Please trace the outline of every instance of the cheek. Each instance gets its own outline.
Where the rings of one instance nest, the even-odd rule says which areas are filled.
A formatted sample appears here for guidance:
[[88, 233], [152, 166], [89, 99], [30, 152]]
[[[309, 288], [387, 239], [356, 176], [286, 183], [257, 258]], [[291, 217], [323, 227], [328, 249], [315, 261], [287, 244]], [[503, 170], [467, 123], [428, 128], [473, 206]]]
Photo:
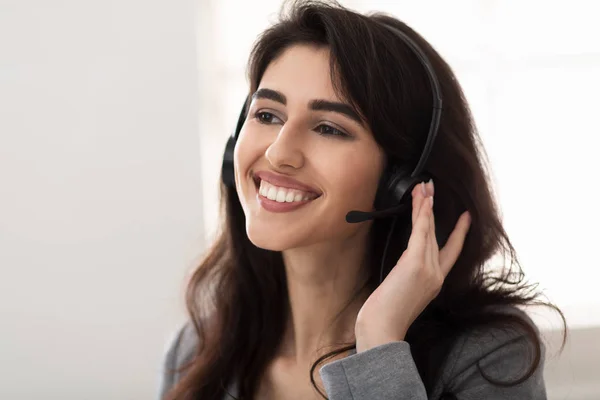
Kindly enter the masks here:
[[234, 152], [234, 169], [236, 181], [236, 187], [238, 188], [238, 192], [247, 185], [247, 177], [250, 165], [256, 160], [260, 153], [256, 141], [248, 140], [248, 136], [243, 129], [238, 138]]
[[335, 196], [339, 198], [335, 200], [348, 204], [365, 207], [369, 207], [373, 205], [381, 172], [377, 162], [372, 161], [378, 159], [374, 156], [368, 157], [363, 156], [360, 159], [348, 157], [345, 159], [352, 160], [338, 165], [343, 165], [343, 167], [334, 169], [330, 175], [330, 186], [334, 191]]

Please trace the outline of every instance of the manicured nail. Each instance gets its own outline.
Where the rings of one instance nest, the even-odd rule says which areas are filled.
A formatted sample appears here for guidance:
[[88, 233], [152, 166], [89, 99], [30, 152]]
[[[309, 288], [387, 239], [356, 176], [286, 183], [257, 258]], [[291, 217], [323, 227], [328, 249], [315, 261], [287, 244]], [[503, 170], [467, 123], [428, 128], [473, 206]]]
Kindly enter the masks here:
[[430, 179], [427, 183], [428, 192], [429, 192], [431, 196], [434, 196], [434, 184], [432, 179]]
[[425, 182], [421, 182], [422, 193], [424, 197], [427, 197], [426, 187], [425, 186]]

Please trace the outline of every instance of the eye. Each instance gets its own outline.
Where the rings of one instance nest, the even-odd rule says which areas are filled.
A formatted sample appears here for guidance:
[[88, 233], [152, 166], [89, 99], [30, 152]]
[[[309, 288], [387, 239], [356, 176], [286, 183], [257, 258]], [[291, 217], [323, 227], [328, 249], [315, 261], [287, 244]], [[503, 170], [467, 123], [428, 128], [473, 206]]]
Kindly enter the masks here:
[[273, 114], [269, 112], [264, 111], [260, 111], [255, 113], [255, 117], [259, 122], [260, 123], [265, 124], [269, 124], [276, 123], [272, 120], [274, 119], [280, 122], [277, 123], [281, 123], [282, 121]]
[[350, 137], [351, 136], [342, 131], [329, 125], [324, 124], [320, 124], [316, 129], [321, 135], [328, 136]]
[[[351, 138], [351, 136], [340, 130], [329, 125], [325, 124], [319, 124], [315, 129], [320, 135], [325, 136], [337, 136], [341, 138]], [[282, 124], [283, 122], [280, 118], [276, 117], [273, 113], [266, 111], [259, 111], [254, 114], [254, 116], [258, 121], [259, 123], [267, 125], [276, 124]]]

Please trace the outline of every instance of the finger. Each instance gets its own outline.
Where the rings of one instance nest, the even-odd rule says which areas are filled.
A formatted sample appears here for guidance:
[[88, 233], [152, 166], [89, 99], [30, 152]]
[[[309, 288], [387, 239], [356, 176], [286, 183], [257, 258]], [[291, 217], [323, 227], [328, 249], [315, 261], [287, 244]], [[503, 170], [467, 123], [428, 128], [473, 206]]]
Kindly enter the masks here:
[[412, 225], [414, 226], [419, 213], [420, 207], [423, 197], [425, 197], [425, 184], [422, 182], [416, 185], [415, 185], [412, 191]]
[[[439, 259], [438, 257], [439, 249], [437, 241], [435, 226], [435, 215], [433, 207], [430, 214], [430, 232], [429, 236], [431, 243], [432, 258], [436, 267], [439, 267]], [[435, 205], [435, 201], [433, 200], [435, 197], [435, 189], [434, 184], [432, 179], [430, 179], [425, 186], [427, 192], [432, 198], [433, 205]]]
[[[431, 208], [428, 217], [428, 222], [427, 220], [429, 226], [427, 236], [427, 242], [425, 259], [427, 267], [437, 269], [438, 265], [434, 256], [434, 251], [438, 251], [434, 249], [435, 234], [435, 230], [433, 220], [434, 216], [433, 215], [433, 209], [429, 206]], [[426, 200], [430, 202], [432, 198], [428, 196]]]
[[[432, 209], [430, 215], [429, 221], [430, 225], [428, 237], [431, 245], [430, 248], [431, 253], [431, 257], [433, 264], [436, 268], [439, 268], [439, 249], [437, 241], [435, 226], [435, 216], [433, 208]], [[434, 204], [435, 206], [435, 201]]]
[[[432, 268], [439, 268], [439, 264], [437, 262], [437, 244], [435, 236], [435, 224], [433, 208], [430, 204], [431, 210], [429, 214], [429, 232], [427, 238], [428, 242], [427, 251], [427, 260], [428, 265]], [[434, 184], [432, 178], [426, 184], [425, 182], [424, 187], [426, 194], [427, 200], [433, 203], [435, 202], [433, 200], [435, 192]]]
[[439, 253], [440, 266], [445, 276], [447, 275], [459, 256], [464, 244], [465, 238], [470, 228], [470, 216], [467, 210], [459, 218], [455, 227], [444, 246]]
[[431, 210], [430, 203], [428, 198], [421, 198], [421, 201], [419, 205], [419, 212], [412, 230], [408, 243], [407, 250], [415, 254], [421, 254], [425, 251], [427, 240], [427, 234], [429, 230], [429, 214]]

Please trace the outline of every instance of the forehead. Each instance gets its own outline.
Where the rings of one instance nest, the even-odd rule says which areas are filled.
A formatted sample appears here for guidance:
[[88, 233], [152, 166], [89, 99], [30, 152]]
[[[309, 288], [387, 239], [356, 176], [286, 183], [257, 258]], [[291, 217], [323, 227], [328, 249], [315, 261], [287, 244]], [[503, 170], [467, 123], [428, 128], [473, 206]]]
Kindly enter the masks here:
[[291, 102], [296, 100], [304, 102], [316, 98], [337, 101], [342, 100], [334, 91], [330, 73], [330, 53], [327, 47], [319, 47], [312, 45], [295, 45], [288, 48], [267, 66], [258, 88], [267, 88], [281, 91]]

